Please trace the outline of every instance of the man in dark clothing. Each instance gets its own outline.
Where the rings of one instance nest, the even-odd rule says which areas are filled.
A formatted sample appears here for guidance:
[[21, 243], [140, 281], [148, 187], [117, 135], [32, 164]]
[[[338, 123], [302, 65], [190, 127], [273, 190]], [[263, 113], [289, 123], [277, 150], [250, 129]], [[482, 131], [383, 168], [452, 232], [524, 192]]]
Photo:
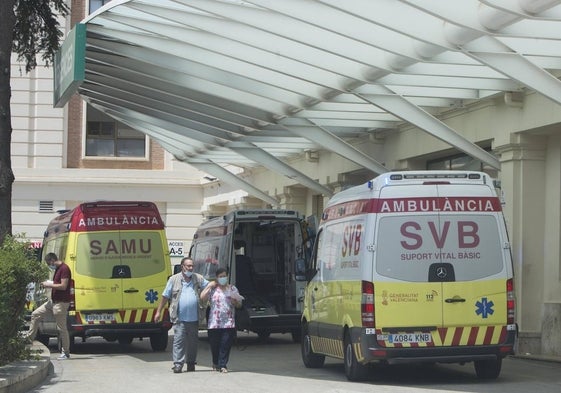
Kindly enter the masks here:
[[51, 298], [45, 303], [35, 310], [31, 315], [31, 321], [28, 334], [29, 340], [34, 340], [38, 330], [39, 321], [47, 315], [52, 315], [56, 322], [62, 344], [62, 351], [58, 359], [63, 360], [70, 358], [70, 341], [67, 326], [67, 315], [71, 299], [70, 285], [71, 279], [71, 273], [70, 268], [53, 253], [48, 253], [44, 259], [50, 268], [55, 270], [53, 280], [47, 280], [42, 283], [43, 287], [52, 289]]

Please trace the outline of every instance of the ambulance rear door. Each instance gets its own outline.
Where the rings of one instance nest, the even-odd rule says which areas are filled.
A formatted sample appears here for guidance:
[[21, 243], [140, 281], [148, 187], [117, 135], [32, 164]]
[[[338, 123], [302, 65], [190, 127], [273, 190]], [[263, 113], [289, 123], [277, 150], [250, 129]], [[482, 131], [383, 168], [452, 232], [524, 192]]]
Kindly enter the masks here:
[[375, 250], [374, 279], [376, 327], [386, 334], [390, 343], [411, 343], [420, 344], [432, 342], [431, 332], [442, 325], [442, 283], [429, 280], [430, 267], [440, 262], [440, 251], [439, 246], [441, 241], [439, 215], [430, 204], [436, 199], [437, 187], [433, 185], [389, 185], [380, 190], [377, 210], [377, 226], [375, 238]]
[[[508, 269], [506, 261], [510, 254], [505, 232], [501, 230], [502, 220], [499, 201], [487, 186], [439, 185], [438, 190], [441, 201], [445, 201], [450, 205], [443, 207], [440, 215], [441, 263], [437, 269], [443, 267], [444, 271], [434, 271], [431, 275], [431, 280], [442, 281], [443, 318], [443, 326], [448, 328], [455, 327], [478, 327], [506, 325], [507, 316], [507, 281]], [[478, 331], [470, 329], [471, 338], [457, 343], [473, 344], [482, 343], [487, 330], [482, 329]], [[445, 273], [451, 277], [441, 277]]]
[[75, 270], [72, 275], [75, 282], [75, 293], [76, 311], [80, 312], [84, 323], [112, 323], [116, 321], [117, 313], [123, 306], [123, 285], [121, 276], [128, 274], [122, 264], [118, 247], [120, 248], [120, 236], [119, 231], [90, 231], [77, 233], [76, 246]]

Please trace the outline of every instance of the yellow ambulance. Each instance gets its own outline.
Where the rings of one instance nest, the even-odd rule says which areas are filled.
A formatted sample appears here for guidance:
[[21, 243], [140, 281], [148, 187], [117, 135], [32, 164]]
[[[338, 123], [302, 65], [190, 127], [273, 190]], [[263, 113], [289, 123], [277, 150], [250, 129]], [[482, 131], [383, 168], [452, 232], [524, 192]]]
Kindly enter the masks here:
[[500, 202], [492, 180], [486, 173], [466, 171], [405, 171], [386, 173], [362, 185], [350, 188], [335, 195], [325, 208], [318, 231], [306, 287], [302, 320], [301, 352], [304, 365], [310, 368], [322, 367], [326, 356], [342, 359], [348, 380], [361, 380], [368, 376], [369, 364], [379, 362], [390, 364], [422, 362], [462, 363], [473, 362], [477, 377], [494, 380], [500, 374], [502, 359], [514, 351], [517, 332], [512, 260], [510, 246]]
[[[70, 267], [72, 275], [70, 284], [73, 295], [68, 316], [68, 324], [72, 348], [75, 337], [81, 337], [83, 341], [92, 336], [101, 336], [110, 341], [117, 341], [121, 344], [130, 344], [134, 338], [149, 337], [152, 349], [157, 352], [167, 349], [168, 331], [171, 327], [167, 313], [162, 322], [154, 322], [153, 317], [167, 281], [171, 274], [171, 267], [163, 221], [155, 204], [151, 202], [135, 201], [99, 201], [83, 203], [69, 211], [63, 212], [49, 223], [44, 235], [42, 255], [53, 252]], [[54, 320], [43, 320], [40, 325], [37, 338], [47, 344], [49, 338], [58, 336]], [[35, 296], [44, 299], [37, 299], [35, 304], [40, 305], [49, 294], [43, 289], [37, 288]]]

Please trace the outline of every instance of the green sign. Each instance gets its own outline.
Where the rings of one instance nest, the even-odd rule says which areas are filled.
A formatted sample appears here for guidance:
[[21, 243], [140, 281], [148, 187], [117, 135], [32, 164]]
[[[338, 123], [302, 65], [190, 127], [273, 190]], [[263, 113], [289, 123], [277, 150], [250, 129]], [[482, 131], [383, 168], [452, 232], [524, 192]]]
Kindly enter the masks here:
[[55, 56], [54, 63], [54, 107], [58, 108], [63, 107], [77, 90], [79, 86], [85, 78], [85, 57], [86, 35], [86, 25], [77, 23], [68, 35], [62, 46]]

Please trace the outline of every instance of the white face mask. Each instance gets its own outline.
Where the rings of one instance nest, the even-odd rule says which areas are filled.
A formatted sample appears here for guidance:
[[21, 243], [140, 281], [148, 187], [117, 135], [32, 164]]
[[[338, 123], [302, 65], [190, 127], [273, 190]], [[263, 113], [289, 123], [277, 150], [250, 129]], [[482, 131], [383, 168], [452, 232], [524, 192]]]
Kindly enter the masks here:
[[218, 284], [223, 286], [227, 284], [228, 280], [228, 277], [218, 277], [217, 282], [218, 280]]
[[185, 270], [187, 271], [184, 271], [184, 275], [187, 277], [191, 277], [193, 274], [193, 272], [189, 270]]

